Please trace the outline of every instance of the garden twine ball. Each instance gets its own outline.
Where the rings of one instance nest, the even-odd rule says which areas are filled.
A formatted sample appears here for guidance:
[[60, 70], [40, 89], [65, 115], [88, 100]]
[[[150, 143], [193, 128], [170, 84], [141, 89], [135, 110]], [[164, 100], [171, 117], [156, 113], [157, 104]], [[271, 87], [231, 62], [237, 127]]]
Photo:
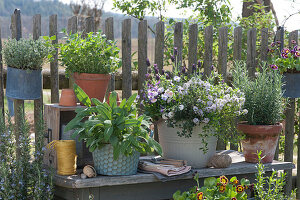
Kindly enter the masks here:
[[221, 168], [226, 168], [230, 166], [232, 162], [232, 161], [231, 157], [227, 154], [216, 154], [212, 156], [209, 160], [207, 165], [208, 167]]
[[97, 173], [96, 175], [96, 171], [95, 168], [90, 165], [88, 165], [83, 168], [83, 172], [86, 176], [90, 178], [95, 177], [96, 177]]

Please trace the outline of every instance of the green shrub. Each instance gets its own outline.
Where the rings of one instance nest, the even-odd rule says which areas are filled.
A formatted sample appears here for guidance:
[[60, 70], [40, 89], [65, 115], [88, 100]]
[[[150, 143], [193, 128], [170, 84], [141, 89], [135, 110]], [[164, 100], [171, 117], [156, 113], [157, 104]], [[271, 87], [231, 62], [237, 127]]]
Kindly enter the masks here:
[[105, 74], [108, 74], [116, 71], [121, 65], [119, 57], [119, 49], [116, 45], [114, 41], [108, 40], [105, 35], [100, 32], [95, 33], [91, 32], [84, 37], [80, 34], [76, 33], [68, 36], [66, 43], [60, 45], [61, 49], [60, 54], [60, 60], [65, 67], [66, 65], [66, 76], [68, 77], [70, 74], [75, 72], [80, 73]]
[[37, 40], [20, 38], [20, 40], [12, 39], [8, 39], [8, 41], [4, 42], [4, 47], [2, 51], [4, 58], [5, 63], [9, 66], [14, 68], [27, 70], [37, 70], [42, 68], [42, 66], [46, 60], [51, 58], [54, 49], [50, 43], [50, 39], [54, 39], [55, 36], [51, 38], [47, 37], [41, 38]]

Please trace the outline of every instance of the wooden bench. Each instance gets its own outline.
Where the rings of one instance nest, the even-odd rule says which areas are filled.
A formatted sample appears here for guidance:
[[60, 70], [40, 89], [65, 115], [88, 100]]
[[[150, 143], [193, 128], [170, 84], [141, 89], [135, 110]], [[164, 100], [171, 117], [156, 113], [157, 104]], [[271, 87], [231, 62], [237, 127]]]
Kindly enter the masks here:
[[[171, 199], [174, 192], [178, 190], [184, 191], [196, 184], [193, 178], [193, 174], [191, 173], [185, 176], [177, 177], [172, 180], [170, 180], [163, 182], [159, 180], [152, 174], [146, 174], [140, 173], [130, 176], [101, 176], [99, 175], [95, 178], [81, 179], [79, 175], [67, 176], [54, 175], [55, 193], [55, 198], [60, 199], [75, 200], [73, 199], [88, 200], [90, 195], [93, 196], [95, 200], [116, 200], [120, 199], [125, 200], [148, 200]], [[257, 172], [256, 165], [254, 164], [244, 162], [244, 158], [241, 153], [229, 150], [229, 154], [232, 158], [233, 162], [229, 168], [217, 169], [212, 168], [194, 169], [194, 171], [199, 173], [200, 179], [200, 183], [203, 184], [204, 178], [225, 175], [229, 177], [236, 176], [240, 179], [244, 177], [249, 179], [253, 183], [255, 179], [255, 173]], [[295, 167], [293, 163], [289, 162], [285, 162], [273, 161], [273, 163], [265, 164], [265, 168], [267, 172], [271, 173], [272, 170], [281, 170], [292, 169]]]

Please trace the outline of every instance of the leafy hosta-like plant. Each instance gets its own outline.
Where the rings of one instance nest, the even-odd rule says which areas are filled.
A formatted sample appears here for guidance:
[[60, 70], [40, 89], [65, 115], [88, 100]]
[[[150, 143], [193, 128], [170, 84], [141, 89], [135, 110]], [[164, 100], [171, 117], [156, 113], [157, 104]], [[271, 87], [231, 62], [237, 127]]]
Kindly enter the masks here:
[[[93, 98], [91, 99], [86, 95], [82, 89], [75, 84], [74, 87], [75, 92], [80, 102], [84, 103], [87, 108], [79, 108], [76, 110], [77, 116], [66, 126], [65, 131], [75, 129], [73, 136], [75, 137], [79, 134], [79, 140], [83, 139], [91, 152], [92, 152], [96, 149], [101, 149], [106, 144], [110, 143], [113, 147], [114, 155], [114, 159], [118, 158], [120, 154], [128, 155], [133, 153], [135, 151], [142, 153], [152, 152], [154, 150], [162, 155], [162, 151], [160, 145], [148, 135], [149, 131], [149, 117], [145, 115], [137, 116], [137, 109], [135, 105], [135, 102], [137, 94], [132, 95], [128, 100], [123, 99], [119, 106], [117, 104], [117, 92], [112, 92], [109, 98], [109, 103], [103, 103], [98, 100]], [[93, 102], [95, 106], [91, 106]], [[84, 119], [88, 120], [83, 121]]]
[[179, 191], [173, 194], [174, 200], [188, 200], [186, 199], [195, 200], [200, 200], [204, 199], [209, 200], [247, 200], [247, 195], [245, 191], [247, 189], [251, 189], [254, 187], [250, 183], [250, 181], [244, 178], [239, 181], [236, 177], [232, 177], [229, 181], [226, 176], [221, 176], [218, 178], [212, 177], [204, 179], [204, 186], [200, 188], [199, 185], [199, 174], [196, 174], [194, 178], [198, 185], [194, 187], [187, 191], [182, 193]]

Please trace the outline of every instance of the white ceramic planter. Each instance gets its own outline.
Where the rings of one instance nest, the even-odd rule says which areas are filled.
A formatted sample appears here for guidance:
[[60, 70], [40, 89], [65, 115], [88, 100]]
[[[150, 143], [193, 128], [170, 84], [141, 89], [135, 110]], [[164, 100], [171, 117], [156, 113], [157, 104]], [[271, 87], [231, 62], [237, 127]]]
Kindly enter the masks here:
[[208, 144], [208, 151], [206, 154], [201, 150], [199, 148], [204, 146], [198, 134], [202, 134], [204, 124], [200, 124], [199, 126], [194, 127], [192, 136], [188, 138], [184, 137], [179, 137], [177, 134], [178, 128], [174, 128], [168, 127], [166, 123], [162, 121], [158, 123], [159, 143], [161, 144], [163, 151], [163, 157], [171, 159], [186, 160], [188, 165], [192, 166], [194, 168], [205, 168], [210, 157], [214, 155], [216, 151], [217, 138], [213, 136], [209, 136], [206, 141]]

